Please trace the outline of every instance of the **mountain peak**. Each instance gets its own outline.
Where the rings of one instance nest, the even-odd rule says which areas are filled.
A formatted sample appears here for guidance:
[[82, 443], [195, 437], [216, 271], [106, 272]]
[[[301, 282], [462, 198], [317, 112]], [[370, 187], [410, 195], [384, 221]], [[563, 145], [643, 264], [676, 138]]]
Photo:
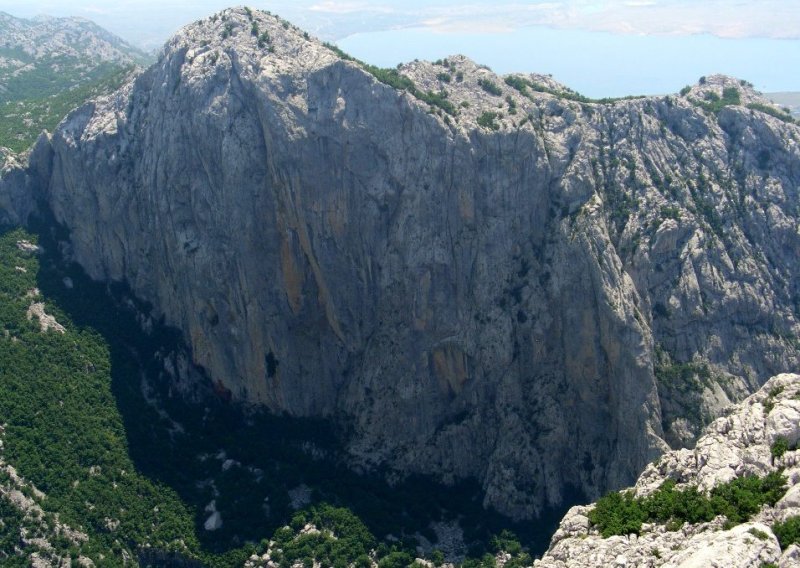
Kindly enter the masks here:
[[682, 96], [593, 101], [539, 74], [497, 74], [463, 56], [382, 69], [358, 61], [270, 13], [236, 7], [185, 27], [167, 43], [158, 62], [122, 91], [75, 111], [31, 157], [30, 182], [5, 184], [15, 216], [23, 219], [32, 206], [28, 187], [70, 233], [72, 256], [95, 279], [129, 282], [132, 292], [185, 334], [195, 366], [206, 369], [219, 396], [302, 417], [338, 417], [348, 426], [347, 455], [357, 466], [385, 465], [403, 474], [431, 474], [448, 481], [476, 478], [485, 490], [485, 504], [516, 518], [532, 517], [568, 501], [573, 488], [590, 497], [629, 483], [667, 444], [692, 444], [701, 426], [727, 402], [741, 399], [773, 371], [797, 366], [800, 329], [796, 308], [800, 239], [798, 232], [799, 126], [740, 107], [749, 94], [742, 89], [731, 104], [731, 80], [714, 78]]
[[680, 91], [679, 97], [694, 105], [709, 111], [716, 112], [725, 107], [744, 107], [753, 111], [758, 111], [784, 122], [791, 123], [795, 120], [790, 110], [777, 104], [772, 100], [760, 92], [756, 90], [752, 83], [745, 80], [721, 74], [715, 74], [701, 77], [695, 85], [688, 85]]
[[177, 54], [184, 60], [183, 64], [188, 66], [183, 72], [193, 75], [206, 76], [220, 65], [228, 65], [234, 60], [239, 72], [250, 74], [281, 74], [303, 77], [312, 71], [337, 61], [339, 57], [315, 38], [272, 13], [243, 7], [227, 9], [186, 26], [167, 42], [161, 56], [169, 58]]
[[227, 9], [184, 27], [165, 45], [161, 58], [178, 58], [184, 83], [194, 84], [224, 68], [230, 68], [249, 77], [265, 79], [278, 77], [302, 90], [310, 75], [333, 64], [340, 63], [371, 77], [370, 81], [394, 88], [413, 104], [419, 105], [455, 132], [465, 134], [477, 128], [492, 130], [511, 130], [519, 128], [531, 128], [530, 122], [542, 112], [543, 105], [558, 104], [579, 111], [576, 103], [595, 103], [555, 81], [550, 76], [531, 74], [496, 75], [489, 67], [475, 62], [463, 55], [456, 55], [434, 62], [415, 60], [390, 69], [383, 69], [355, 59], [334, 45], [323, 42], [278, 16], [269, 12], [242, 7]]
[[704, 102], [715, 102], [719, 100], [729, 100], [736, 104], [746, 105], [754, 103], [771, 104], [761, 93], [757, 91], [751, 83], [745, 80], [722, 74], [715, 74], [701, 77], [696, 84], [685, 87], [679, 95]]
[[[271, 12], [235, 6], [184, 27], [166, 45], [162, 56], [180, 53], [189, 83], [213, 73], [215, 68], [234, 64], [238, 72], [266, 78], [281, 76], [295, 85], [302, 85], [311, 73], [340, 61], [407, 95], [408, 99], [425, 108], [455, 132], [466, 134], [476, 128], [499, 131], [533, 128], [532, 123], [544, 113], [582, 113], [594, 105], [610, 105], [631, 100], [636, 104], [663, 99], [663, 97], [634, 97], [594, 99], [583, 96], [547, 75], [532, 73], [495, 74], [489, 67], [458, 54], [433, 62], [418, 60], [400, 64], [394, 69], [382, 69], [353, 58], [332, 44], [323, 42]], [[779, 111], [770, 102], [755, 91], [749, 83], [721, 75], [712, 75], [682, 93], [677, 104], [714, 107], [727, 104], [756, 105], [760, 110]]]
[[227, 48], [233, 47], [244, 52], [263, 56], [266, 53], [275, 53], [279, 47], [286, 49], [296, 48], [309, 44], [314, 44], [321, 47], [321, 42], [277, 15], [267, 11], [242, 7], [226, 9], [184, 27], [167, 42], [167, 49], [182, 47], [192, 47], [197, 45]]

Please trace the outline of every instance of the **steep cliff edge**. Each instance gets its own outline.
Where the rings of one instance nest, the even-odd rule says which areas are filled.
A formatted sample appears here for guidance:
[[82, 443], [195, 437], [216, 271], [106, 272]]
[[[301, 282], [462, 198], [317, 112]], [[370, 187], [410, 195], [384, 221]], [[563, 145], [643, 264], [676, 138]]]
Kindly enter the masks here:
[[206, 369], [222, 395], [298, 416], [328, 416], [346, 427], [349, 454], [362, 466], [388, 465], [402, 473], [430, 473], [447, 480], [475, 476], [486, 490], [485, 504], [520, 519], [564, 502], [574, 489], [592, 497], [630, 482], [667, 444], [687, 443], [728, 401], [742, 398], [773, 374], [798, 367], [800, 129], [737, 81], [715, 76], [679, 96], [599, 103], [584, 100], [546, 77], [531, 75], [502, 78], [460, 56], [435, 64], [414, 61], [395, 72], [365, 68], [271, 14], [235, 8], [186, 27], [168, 43], [156, 64], [115, 94], [78, 109], [34, 149], [26, 172], [12, 168], [1, 181], [0, 202], [5, 221], [24, 221], [37, 200], [70, 230], [72, 256], [94, 279], [126, 280], [134, 292], [185, 334], [196, 364]]
[[[788, 568], [800, 565], [800, 450], [800, 375], [784, 374], [770, 379], [762, 389], [710, 425], [694, 450], [671, 451], [649, 466], [640, 477], [632, 491], [637, 498], [651, 496], [668, 481], [678, 488], [696, 487], [702, 492], [717, 491], [717, 496], [725, 495], [719, 488], [725, 484], [751, 476], [763, 479], [770, 475], [782, 474], [786, 484], [775, 493], [776, 500], [754, 508], [752, 517], [735, 521], [722, 515], [705, 522], [653, 522], [642, 525], [638, 534], [626, 534], [603, 538], [589, 520], [593, 507], [575, 507], [565, 516], [545, 556], [533, 564], [538, 568], [630, 566], [645, 567], [732, 567], [775, 566]], [[737, 496], [741, 504], [745, 502], [742, 490]]]

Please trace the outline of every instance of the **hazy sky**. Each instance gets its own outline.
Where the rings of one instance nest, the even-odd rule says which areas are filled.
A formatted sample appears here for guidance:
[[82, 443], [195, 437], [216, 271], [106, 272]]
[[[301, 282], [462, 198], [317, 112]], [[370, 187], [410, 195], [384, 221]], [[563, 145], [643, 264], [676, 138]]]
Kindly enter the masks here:
[[[647, 77], [666, 75], [667, 91], [677, 90], [683, 77], [722, 71], [749, 79], [764, 90], [800, 90], [800, 0], [552, 0], [518, 1], [390, 0], [371, 2], [356, 0], [254, 0], [246, 3], [252, 7], [271, 10], [325, 39], [339, 41], [360, 58], [386, 66], [416, 57], [439, 58], [441, 53], [420, 53], [420, 49], [465, 53], [500, 71], [547, 71], [575, 88], [575, 76], [597, 89], [582, 87], [587, 94], [606, 95], [640, 92]], [[237, 0], [117, 0], [111, 3], [97, 0], [0, 0], [0, 10], [22, 18], [39, 14], [85, 16], [134, 44], [150, 49], [156, 48], [180, 26], [234, 4]], [[521, 55], [532, 50], [538, 56], [526, 58]], [[542, 46], [549, 48], [543, 59]]]

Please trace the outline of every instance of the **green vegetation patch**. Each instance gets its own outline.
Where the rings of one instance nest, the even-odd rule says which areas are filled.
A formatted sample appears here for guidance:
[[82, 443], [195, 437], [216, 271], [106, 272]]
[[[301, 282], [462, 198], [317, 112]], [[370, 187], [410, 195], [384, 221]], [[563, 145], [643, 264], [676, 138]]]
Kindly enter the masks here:
[[76, 84], [62, 82], [40, 90], [30, 85], [18, 90], [14, 97], [6, 96], [0, 97], [0, 146], [5, 146], [16, 152], [22, 152], [32, 144], [43, 130], [53, 131], [60, 121], [73, 109], [81, 105], [91, 98], [110, 93], [119, 88], [133, 71], [133, 67], [122, 67], [109, 64], [99, 68], [89, 76]]
[[[293, 518], [290, 526], [280, 528], [274, 533], [272, 547], [265, 541], [258, 553], [262, 554], [269, 551], [271, 558], [281, 566], [289, 566], [307, 559], [313, 559], [325, 566], [346, 568], [347, 566], [370, 567], [370, 553], [375, 548], [377, 541], [360, 519], [346, 508], [337, 508], [327, 504], [322, 504], [304, 512], [297, 513]], [[301, 532], [308, 523], [314, 527], [313, 531]]]
[[477, 124], [481, 127], [496, 131], [500, 129], [500, 124], [495, 120], [502, 117], [502, 115], [498, 113], [490, 111], [484, 111], [477, 119]]
[[770, 450], [773, 457], [782, 457], [789, 449], [789, 444], [787, 439], [783, 437], [778, 437], [771, 446]]
[[323, 45], [332, 51], [342, 59], [356, 63], [363, 69], [371, 74], [379, 81], [401, 91], [405, 91], [418, 99], [442, 110], [449, 115], [454, 116], [457, 114], [457, 108], [447, 99], [447, 95], [444, 91], [437, 93], [432, 91], [424, 92], [417, 88], [414, 82], [409, 78], [399, 73], [396, 69], [382, 68], [365, 63], [348, 54], [335, 45], [325, 42]]
[[[140, 475], [128, 455], [125, 429], [112, 391], [109, 350], [101, 336], [93, 330], [76, 326], [56, 305], [46, 302], [46, 311], [67, 329], [63, 334], [54, 331], [42, 332], [37, 321], [27, 320], [26, 311], [32, 300], [27, 294], [38, 285], [39, 258], [18, 249], [16, 242], [23, 240], [36, 241], [35, 236], [15, 229], [0, 235], [0, 390], [0, 415], [5, 423], [4, 458], [48, 495], [45, 504], [49, 511], [58, 512], [62, 521], [91, 535], [90, 540], [76, 549], [59, 551], [76, 559], [80, 553], [99, 563], [103, 556], [119, 554], [126, 543], [135, 542], [178, 552], [197, 553], [200, 545], [195, 535], [193, 514], [182, 504], [175, 492]], [[108, 530], [109, 520], [118, 524], [113, 531]]]
[[422, 101], [439, 108], [448, 114], [454, 116], [457, 114], [455, 106], [448, 100], [445, 92], [435, 93], [432, 91], [424, 92], [419, 90], [411, 79], [406, 76], [402, 75], [395, 69], [387, 69], [361, 63], [362, 67], [381, 82], [399, 90], [405, 91]]
[[525, 96], [531, 98], [531, 91], [550, 94], [562, 99], [583, 103], [612, 104], [624, 100], [631, 100], [645, 98], [642, 96], [629, 96], [616, 98], [608, 97], [597, 99], [593, 99], [585, 96], [569, 88], [560, 89], [560, 90], [550, 88], [542, 84], [518, 75], [511, 75], [504, 78], [505, 83], [518, 91]]
[[[314, 563], [327, 567], [342, 568], [369, 568], [374, 561], [381, 568], [405, 568], [415, 566], [416, 550], [412, 539], [406, 538], [392, 542], [379, 542], [357, 516], [347, 509], [326, 504], [321, 504], [294, 515], [290, 524], [276, 530], [271, 541], [264, 540], [256, 553], [260, 555], [267, 553], [280, 568], [287, 568], [299, 564], [309, 566]], [[466, 559], [458, 566], [465, 568], [496, 567], [495, 555], [500, 552], [508, 553], [509, 557], [504, 566], [510, 568], [521, 568], [530, 566], [534, 560], [525, 550], [514, 533], [508, 530], [504, 530], [491, 539], [491, 550], [479, 557]], [[436, 566], [441, 566], [445, 560], [443, 553], [435, 549], [430, 556], [430, 561]]]
[[783, 456], [787, 451], [794, 451], [798, 449], [797, 445], [790, 444], [787, 438], [781, 436], [776, 438], [770, 448], [771, 454], [773, 458], [779, 458]]
[[[781, 385], [770, 390], [767, 397], [762, 403], [765, 413], [768, 414], [774, 409], [775, 403], [775, 398], [782, 393], [784, 389]], [[782, 445], [777, 439], [775, 443], [778, 443], [778, 450], [779, 452]], [[788, 448], [788, 441], [787, 443], [787, 450]]]
[[656, 365], [654, 369], [655, 376], [658, 381], [663, 384], [675, 386], [684, 385], [691, 385], [691, 388], [700, 388], [703, 386], [709, 386], [712, 376], [710, 369], [706, 364], [689, 362], [687, 363], [661, 364]]
[[21, 532], [24, 523], [23, 514], [4, 497], [0, 495], [0, 562], [3, 566], [20, 567], [28, 567], [27, 560], [18, 556], [17, 552], [21, 543]]
[[612, 492], [600, 499], [589, 515], [590, 522], [597, 527], [604, 538], [615, 535], [640, 534], [643, 522], [666, 524], [668, 528], [676, 529], [686, 522], [694, 524], [708, 522], [721, 514], [727, 518], [726, 527], [731, 527], [747, 521], [766, 504], [773, 506], [786, 492], [786, 478], [779, 472], [773, 472], [764, 477], [745, 476], [715, 487], [709, 495], [702, 494], [696, 487], [677, 488], [674, 480], [667, 480], [651, 495], [641, 498], [634, 497], [632, 492]]
[[488, 79], [479, 79], [478, 84], [484, 91], [495, 96], [499, 96], [502, 95], [502, 89], [492, 81]]
[[680, 220], [681, 217], [680, 208], [676, 206], [662, 206], [660, 210], [660, 214], [661, 218], [665, 220], [667, 219]]
[[739, 89], [735, 87], [725, 87], [722, 92], [722, 97], [711, 91], [706, 92], [704, 96], [705, 101], [692, 100], [693, 104], [702, 108], [712, 113], [717, 114], [726, 106], [733, 106], [741, 104], [741, 97]]
[[800, 545], [800, 516], [793, 516], [788, 518], [785, 522], [776, 523], [772, 528], [773, 532], [777, 537], [782, 549], [786, 550], [791, 544], [796, 544]]
[[702, 171], [699, 172], [693, 185], [689, 185], [690, 194], [697, 212], [706, 222], [709, 228], [715, 235], [721, 239], [725, 238], [724, 227], [724, 220], [717, 210], [713, 198], [713, 192], [710, 183]]
[[750, 103], [746, 105], [747, 109], [758, 111], [767, 114], [784, 122], [791, 124], [796, 124], [796, 122], [789, 111], [778, 109], [770, 105], [766, 105], [761, 103]]

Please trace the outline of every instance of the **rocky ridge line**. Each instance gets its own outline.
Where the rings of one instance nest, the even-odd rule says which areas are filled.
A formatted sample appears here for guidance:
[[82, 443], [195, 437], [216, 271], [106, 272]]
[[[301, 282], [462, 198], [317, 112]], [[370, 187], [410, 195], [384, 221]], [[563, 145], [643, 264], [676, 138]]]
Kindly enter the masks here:
[[86, 59], [87, 63], [114, 62], [126, 65], [143, 62], [148, 58], [145, 54], [91, 21], [79, 17], [59, 18], [42, 16], [31, 19], [17, 18], [0, 11], [0, 49], [10, 51], [0, 56], [0, 68], [15, 67], [15, 63], [21, 64], [16, 73], [23, 73], [27, 71], [13, 51], [17, 51], [34, 60], [42, 60], [50, 58], [71, 58]]

